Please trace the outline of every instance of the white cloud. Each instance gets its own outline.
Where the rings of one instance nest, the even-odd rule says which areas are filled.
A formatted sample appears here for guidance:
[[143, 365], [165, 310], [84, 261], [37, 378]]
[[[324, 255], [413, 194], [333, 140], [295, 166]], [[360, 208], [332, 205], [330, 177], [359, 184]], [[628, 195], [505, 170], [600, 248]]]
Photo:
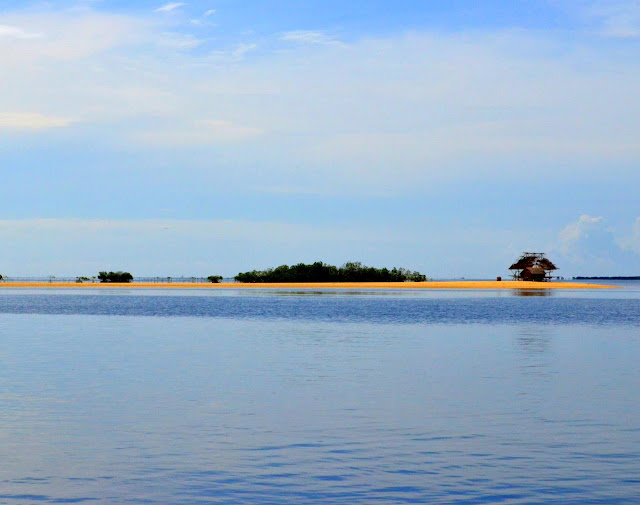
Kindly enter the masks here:
[[16, 26], [0, 25], [0, 37], [14, 38], [19, 39], [36, 39], [44, 37], [43, 33], [28, 32], [21, 28]]
[[188, 124], [173, 125], [162, 128], [135, 133], [133, 138], [137, 141], [148, 145], [186, 147], [227, 144], [245, 141], [262, 135], [266, 132], [259, 128], [236, 124], [230, 121], [209, 119], [201, 119]]
[[342, 44], [334, 38], [321, 31], [299, 30], [282, 33], [280, 38], [281, 40], [305, 44], [334, 45]]
[[74, 122], [68, 118], [49, 116], [36, 113], [6, 113], [0, 112], [0, 130], [38, 130], [63, 127], [68, 126]]
[[214, 51], [210, 54], [211, 62], [209, 63], [222, 64], [232, 64], [242, 62], [248, 53], [257, 50], [259, 46], [255, 43], [241, 42], [230, 48]]
[[584, 214], [576, 222], [568, 224], [558, 235], [556, 246], [551, 249], [560, 255], [560, 263], [566, 263], [565, 271], [572, 270], [581, 275], [632, 275], [640, 265], [640, 247], [636, 247], [640, 242], [640, 219], [635, 222], [631, 237], [626, 233], [618, 237], [603, 217], [594, 217]]
[[116, 48], [137, 45], [156, 36], [153, 23], [145, 19], [121, 15], [95, 13], [90, 11], [70, 12], [47, 12], [28, 14], [0, 15], [0, 23], [4, 26], [29, 26], [29, 44], [15, 36], [0, 36], [0, 71], [3, 66], [11, 65], [18, 70], [30, 67], [34, 62], [38, 62], [42, 68], [46, 69], [59, 65], [64, 66], [63, 62], [76, 61], [92, 56], [96, 57]]
[[157, 12], [171, 12], [184, 6], [185, 4], [186, 3], [178, 2], [172, 2], [164, 5], [160, 7], [155, 10]]
[[209, 17], [215, 14], [216, 12], [216, 10], [214, 9], [210, 9], [205, 12], [204, 11], [203, 17]]
[[191, 34], [175, 33], [164, 33], [158, 39], [158, 45], [164, 47], [181, 50], [192, 49], [201, 45], [203, 41], [196, 38]]
[[241, 43], [234, 49], [232, 53], [234, 57], [238, 59], [243, 58], [245, 54], [258, 48], [257, 44], [249, 43]]
[[558, 235], [559, 245], [559, 250], [565, 254], [574, 252], [579, 243], [583, 241], [592, 239], [594, 234], [597, 235], [601, 234], [604, 229], [604, 217], [592, 217], [586, 214], [581, 216], [577, 222], [568, 224]]
[[[517, 178], [523, 170], [532, 171], [537, 179], [587, 177], [605, 166], [611, 175], [627, 176], [640, 159], [640, 95], [636, 90], [640, 77], [634, 48], [616, 48], [615, 57], [590, 42], [568, 42], [552, 33], [509, 32], [444, 34], [419, 32], [358, 40], [340, 45], [319, 43], [333, 40], [321, 32], [301, 31], [275, 35], [269, 40], [250, 35], [235, 45], [227, 40], [217, 47], [215, 38], [197, 39], [165, 18], [110, 15], [89, 10], [0, 15], [0, 25], [28, 27], [27, 33], [46, 33], [46, 37], [25, 41], [0, 36], [0, 110], [46, 111], [52, 117], [71, 117], [101, 131], [96, 141], [143, 151], [152, 147], [228, 145], [252, 141], [251, 149], [216, 151], [234, 161], [238, 171], [261, 164], [269, 167], [276, 185], [293, 173], [300, 176], [284, 185], [328, 192], [337, 190], [330, 180], [339, 176], [343, 192], [420, 191], [438, 181], [460, 177]], [[197, 122], [204, 118], [223, 119], [232, 124], [205, 128]]]

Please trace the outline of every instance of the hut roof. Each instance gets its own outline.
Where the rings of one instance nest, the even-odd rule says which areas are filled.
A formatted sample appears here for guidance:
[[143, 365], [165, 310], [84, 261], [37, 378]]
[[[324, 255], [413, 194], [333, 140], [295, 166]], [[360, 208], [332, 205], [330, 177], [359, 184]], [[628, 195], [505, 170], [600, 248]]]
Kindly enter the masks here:
[[509, 268], [511, 270], [515, 269], [520, 270], [533, 266], [535, 262], [536, 258], [533, 256], [522, 256], [516, 263], [512, 264]]
[[542, 257], [544, 258], [539, 259], [537, 263], [541, 267], [546, 270], [555, 270], [559, 269], [555, 266], [556, 265], [546, 258]]
[[519, 260], [509, 267], [509, 270], [523, 270], [526, 268], [531, 267], [536, 264], [536, 260], [539, 259], [534, 255], [525, 253]]
[[544, 271], [559, 269], [552, 262], [545, 257], [543, 253], [529, 253], [525, 252], [518, 261], [509, 267], [510, 270], [519, 270], [530, 269], [534, 267], [542, 269]]

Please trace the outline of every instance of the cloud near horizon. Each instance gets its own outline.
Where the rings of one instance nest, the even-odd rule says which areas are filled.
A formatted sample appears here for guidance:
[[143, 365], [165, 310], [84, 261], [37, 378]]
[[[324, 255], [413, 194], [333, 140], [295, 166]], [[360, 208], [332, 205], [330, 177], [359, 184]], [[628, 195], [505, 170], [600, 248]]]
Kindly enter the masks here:
[[640, 245], [639, 236], [640, 218], [620, 236], [616, 236], [613, 229], [607, 224], [607, 220], [603, 217], [593, 217], [585, 214], [580, 217], [577, 222], [571, 223], [558, 233], [558, 240], [554, 249], [560, 254], [563, 259], [581, 270], [583, 275], [636, 275], [640, 267]]
[[600, 234], [605, 230], [604, 225], [605, 221], [603, 217], [594, 217], [587, 215], [582, 215], [577, 222], [568, 224], [558, 235], [559, 241], [559, 248], [562, 253], [567, 254], [571, 252], [581, 240], [590, 239], [593, 233]]
[[[6, 276], [35, 275], [75, 276], [106, 269], [124, 269], [140, 276], [198, 276], [214, 274], [232, 276], [241, 271], [305, 262], [322, 261], [340, 265], [347, 261], [360, 261], [373, 266], [400, 266], [421, 271], [430, 277], [443, 278], [493, 278], [497, 275], [507, 276], [507, 267], [525, 250], [538, 249], [542, 236], [535, 237], [528, 231], [479, 229], [475, 227], [459, 229], [455, 236], [445, 235], [446, 225], [432, 224], [429, 228], [437, 238], [429, 240], [411, 233], [411, 228], [401, 224], [383, 234], [375, 225], [365, 226], [348, 223], [326, 226], [271, 221], [150, 219], [130, 220], [96, 219], [46, 219], [0, 220], [0, 240], [13, 246], [0, 251], [1, 273]], [[635, 224], [633, 235], [617, 240], [603, 219], [584, 215], [557, 234], [557, 245], [546, 251], [561, 270], [559, 275], [633, 275], [640, 266], [640, 247], [633, 253], [618, 243], [631, 237], [639, 245], [640, 217]]]

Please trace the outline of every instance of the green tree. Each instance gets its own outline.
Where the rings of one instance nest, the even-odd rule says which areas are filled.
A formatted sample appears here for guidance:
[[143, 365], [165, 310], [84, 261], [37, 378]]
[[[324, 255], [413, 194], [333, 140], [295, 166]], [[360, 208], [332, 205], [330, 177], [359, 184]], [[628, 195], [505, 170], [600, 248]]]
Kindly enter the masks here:
[[207, 277], [207, 281], [211, 283], [219, 283], [223, 278], [222, 276], [216, 275], [212, 275]]
[[133, 276], [128, 272], [119, 271], [115, 272], [111, 271], [112, 272], [101, 271], [97, 276], [101, 283], [129, 283], [133, 280]]
[[238, 274], [235, 278], [236, 282], [249, 283], [265, 283], [318, 282], [400, 282], [411, 281], [415, 282], [426, 281], [426, 276], [417, 272], [395, 267], [390, 270], [386, 268], [379, 269], [365, 266], [358, 262], [347, 262], [340, 268], [320, 262], [316, 262], [310, 265], [301, 263], [292, 266], [284, 265], [262, 271], [255, 270]]

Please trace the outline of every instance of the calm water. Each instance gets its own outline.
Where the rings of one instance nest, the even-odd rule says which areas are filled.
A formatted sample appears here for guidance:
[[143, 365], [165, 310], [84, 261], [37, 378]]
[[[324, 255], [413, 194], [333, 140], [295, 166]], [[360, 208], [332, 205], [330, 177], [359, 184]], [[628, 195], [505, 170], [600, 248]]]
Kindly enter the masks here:
[[631, 503], [640, 501], [640, 284], [626, 283], [624, 290], [548, 292], [440, 291], [258, 291], [0, 290], [0, 504], [61, 503], [204, 504], [501, 503]]

